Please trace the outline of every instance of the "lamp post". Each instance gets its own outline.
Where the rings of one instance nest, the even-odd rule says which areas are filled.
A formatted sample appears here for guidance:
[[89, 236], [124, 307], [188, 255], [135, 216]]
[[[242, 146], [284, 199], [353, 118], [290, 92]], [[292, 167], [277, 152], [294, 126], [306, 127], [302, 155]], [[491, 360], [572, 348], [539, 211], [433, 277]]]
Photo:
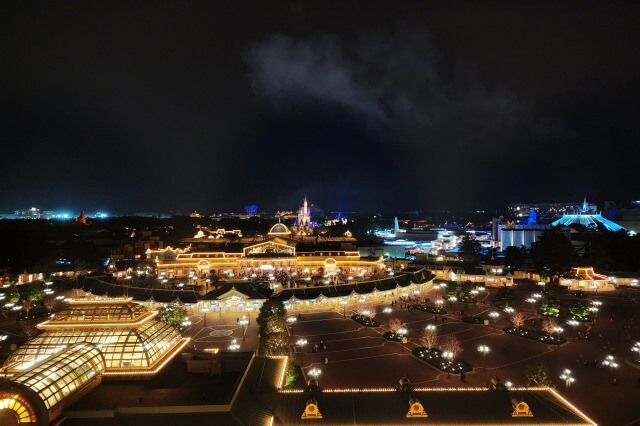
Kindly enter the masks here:
[[437, 299], [435, 302], [437, 306], [437, 309], [441, 309], [444, 303], [444, 300], [440, 299]]
[[572, 383], [576, 380], [571, 376], [571, 370], [565, 368], [560, 376], [560, 378], [564, 380], [566, 388], [570, 388]]
[[244, 316], [237, 322], [242, 326], [243, 330], [242, 340], [244, 341], [245, 339], [246, 331], [248, 323], [249, 323], [246, 317]]
[[319, 384], [318, 378], [321, 374], [321, 369], [315, 367], [311, 369], [308, 374], [315, 379], [318, 386], [319, 388]]
[[233, 339], [231, 343], [228, 348], [229, 350], [233, 351], [237, 351], [240, 347], [241, 346], [237, 343], [237, 339]]
[[602, 364], [610, 367], [610, 372], [612, 379], [613, 377], [613, 369], [618, 367], [618, 365], [616, 361], [615, 363], [615, 358], [611, 355], [607, 355], [605, 358], [605, 359]]
[[536, 283], [543, 288], [542, 293], [543, 291], [543, 300], [546, 293], [546, 283], [545, 281], [541, 281]]
[[632, 346], [631, 350], [634, 352], [638, 353], [638, 361], [640, 364], [640, 341], [636, 341], [634, 345]]
[[302, 339], [297, 340], [296, 344], [302, 349], [300, 350], [301, 356], [301, 366], [304, 367], [304, 353], [302, 350], [307, 343], [308, 343], [306, 339]]
[[490, 350], [490, 348], [486, 345], [483, 344], [478, 346], [478, 351], [482, 353], [483, 355], [483, 371], [487, 372], [486, 371], [486, 355]]
[[452, 296], [449, 298], [451, 309], [452, 309], [452, 313], [455, 313], [454, 304], [457, 300], [457, 298], [456, 296]]
[[346, 306], [347, 302], [346, 300], [342, 300], [341, 303], [343, 307], [343, 318], [346, 317]]
[[442, 357], [448, 360], [449, 364], [447, 370], [447, 377], [449, 380], [450, 376], [450, 371], [453, 358], [453, 353], [448, 351], [444, 351], [446, 352], [442, 352]]
[[403, 328], [400, 328], [397, 333], [398, 334], [400, 335], [400, 340], [402, 351], [403, 353], [404, 351], [404, 337], [407, 333], [407, 329]]
[[576, 326], [580, 324], [579, 323], [578, 321], [572, 319], [572, 320], [567, 321], [567, 324], [571, 325], [573, 327], [574, 333], [574, 337], [577, 341]]
[[515, 312], [515, 309], [509, 306], [505, 308], [504, 307], [504, 311], [508, 314], [513, 314], [511, 313]]
[[553, 327], [553, 331], [556, 335], [558, 349], [560, 346], [560, 333], [561, 333], [565, 330], [561, 327], [559, 326], [555, 326]]
[[500, 313], [496, 311], [493, 311], [489, 313], [489, 316], [493, 319], [494, 323], [493, 329], [494, 333], [496, 331], [496, 327], [497, 319], [500, 315]]
[[[594, 323], [597, 318], [598, 311], [599, 311], [602, 305], [602, 302], [597, 300], [592, 302], [592, 307], [596, 309], [592, 310], [592, 313], [593, 311], [595, 315], [594, 319]], [[591, 310], [591, 308], [588, 309]]]
[[207, 313], [208, 313], [210, 309], [207, 307], [203, 307], [202, 310], [204, 317], [204, 323], [203, 327], [207, 327]]
[[532, 312], [532, 314], [535, 313], [534, 306], [535, 302], [536, 304], [536, 299], [531, 297], [529, 299], [528, 297], [525, 301], [531, 304]]
[[434, 286], [435, 290], [435, 294], [436, 300], [438, 297], [438, 288], [446, 288], [447, 285], [445, 283], [441, 283]]

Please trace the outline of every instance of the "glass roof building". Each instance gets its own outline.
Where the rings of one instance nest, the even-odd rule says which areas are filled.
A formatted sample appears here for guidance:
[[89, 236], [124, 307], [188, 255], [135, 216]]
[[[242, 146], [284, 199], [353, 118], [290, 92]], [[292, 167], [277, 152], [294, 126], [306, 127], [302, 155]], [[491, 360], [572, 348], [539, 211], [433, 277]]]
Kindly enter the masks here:
[[8, 381], [0, 381], [0, 424], [10, 426], [21, 424], [39, 424], [46, 425], [53, 419], [57, 418], [65, 405], [78, 399], [99, 384], [105, 367], [104, 357], [97, 346], [89, 343], [84, 342], [68, 346], [54, 355], [28, 369], [17, 374]]
[[44, 332], [26, 343], [16, 350], [4, 364], [3, 371], [8, 375], [14, 375], [25, 370], [76, 343], [87, 342], [95, 345], [104, 357], [105, 367], [104, 376], [144, 377], [154, 375], [163, 365], [186, 345], [189, 339], [183, 339], [176, 329], [155, 319], [157, 312], [152, 312], [128, 299], [97, 299], [95, 300], [72, 301], [68, 308], [58, 313], [48, 321], [38, 325]]

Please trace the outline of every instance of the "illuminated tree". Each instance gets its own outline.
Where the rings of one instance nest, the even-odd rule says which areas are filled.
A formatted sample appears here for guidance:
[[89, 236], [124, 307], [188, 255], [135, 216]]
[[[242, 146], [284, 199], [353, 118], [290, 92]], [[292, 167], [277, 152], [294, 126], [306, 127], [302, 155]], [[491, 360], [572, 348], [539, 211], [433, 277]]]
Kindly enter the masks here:
[[29, 289], [27, 295], [27, 299], [32, 302], [37, 303], [41, 301], [45, 296], [43, 284], [38, 281], [29, 285]]
[[271, 300], [266, 300], [261, 307], [256, 321], [259, 327], [259, 332], [261, 337], [266, 337], [267, 333], [267, 324], [269, 320], [274, 317], [280, 317], [286, 320], [286, 310], [283, 303], [281, 301]]
[[388, 323], [388, 327], [390, 331], [394, 334], [396, 334], [402, 327], [402, 323], [400, 319], [396, 318], [390, 318]]
[[19, 302], [20, 298], [20, 294], [15, 285], [11, 285], [9, 289], [6, 293], [5, 300], [6, 303], [12, 303], [14, 304]]
[[557, 325], [556, 321], [550, 318], [545, 318], [542, 322], [541, 329], [545, 332], [551, 335], [555, 332], [554, 329]]
[[265, 330], [267, 335], [271, 335], [281, 333], [287, 333], [287, 322], [285, 318], [280, 316], [276, 316], [271, 318], [267, 321], [266, 330]]
[[43, 300], [43, 305], [48, 311], [50, 315], [52, 312], [58, 304], [58, 300], [52, 295], [47, 295]]
[[369, 311], [368, 317], [373, 320], [376, 315], [376, 310], [375, 306], [371, 306], [366, 309]]
[[265, 340], [265, 355], [274, 356], [284, 355], [291, 357], [293, 356], [293, 351], [290, 342], [288, 334], [285, 332], [276, 332], [268, 335]]
[[514, 312], [510, 317], [510, 322], [516, 329], [517, 331], [525, 322], [525, 314], [522, 312]]
[[548, 387], [555, 388], [555, 385], [552, 381], [550, 377], [550, 371], [548, 367], [544, 364], [538, 361], [527, 364], [525, 371], [525, 375], [527, 379], [527, 386], [536, 387]]
[[28, 316], [30, 311], [33, 307], [33, 303], [30, 299], [26, 298], [28, 299], [23, 300], [23, 308], [25, 311], [27, 318]]
[[182, 302], [173, 302], [160, 308], [158, 318], [159, 316], [159, 320], [172, 326], [177, 329], [181, 330], [185, 328], [183, 324], [187, 316], [187, 310]]
[[421, 339], [421, 343], [430, 351], [436, 345], [438, 338], [438, 333], [436, 327], [427, 328], [422, 331]]
[[457, 358], [463, 351], [461, 343], [455, 335], [451, 334], [445, 336], [439, 348], [444, 352], [449, 352], [453, 354], [453, 359]]

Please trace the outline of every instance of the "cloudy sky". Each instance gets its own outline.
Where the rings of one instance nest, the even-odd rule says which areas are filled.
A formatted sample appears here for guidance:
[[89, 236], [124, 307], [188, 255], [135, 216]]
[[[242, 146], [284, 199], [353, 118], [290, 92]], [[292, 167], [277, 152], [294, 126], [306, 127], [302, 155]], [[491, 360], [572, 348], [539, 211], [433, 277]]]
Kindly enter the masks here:
[[509, 201], [578, 201], [585, 195], [595, 201], [640, 199], [636, 183], [639, 157], [639, 2], [414, 2], [348, 0], [319, 2], [274, 0], [219, 2], [44, 2], [10, 1], [0, 4], [0, 137], [3, 162], [0, 213], [31, 206], [123, 212], [150, 211], [241, 211], [246, 204], [258, 204], [262, 210], [294, 209], [303, 195], [326, 210], [360, 211], [435, 210], [455, 208], [502, 209]]

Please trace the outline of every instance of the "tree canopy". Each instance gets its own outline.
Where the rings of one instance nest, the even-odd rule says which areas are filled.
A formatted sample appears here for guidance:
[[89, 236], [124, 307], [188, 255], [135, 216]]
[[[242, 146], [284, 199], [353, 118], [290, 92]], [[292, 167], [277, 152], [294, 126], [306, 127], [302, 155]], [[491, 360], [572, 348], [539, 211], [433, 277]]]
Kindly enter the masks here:
[[469, 234], [465, 234], [461, 240], [460, 247], [460, 251], [464, 260], [474, 260], [480, 254], [481, 250], [481, 246], [479, 242]]
[[548, 272], [550, 279], [554, 282], [561, 274], [569, 271], [575, 260], [575, 254], [573, 246], [570, 240], [564, 235], [556, 229], [552, 228], [544, 231], [539, 240], [533, 244], [532, 251], [532, 256], [539, 272]]

